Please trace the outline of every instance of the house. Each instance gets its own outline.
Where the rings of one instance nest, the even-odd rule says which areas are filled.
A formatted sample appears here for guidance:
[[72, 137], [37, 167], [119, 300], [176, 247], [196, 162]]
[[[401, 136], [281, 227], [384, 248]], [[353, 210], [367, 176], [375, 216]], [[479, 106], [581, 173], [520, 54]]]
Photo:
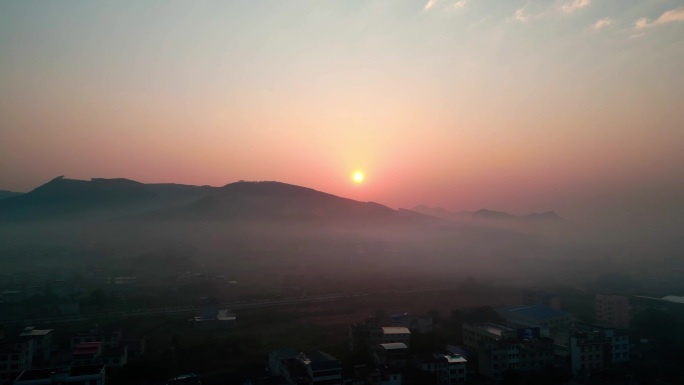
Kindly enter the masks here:
[[324, 385], [341, 385], [342, 381], [342, 370], [341, 363], [334, 357], [327, 353], [319, 351], [315, 351], [307, 354], [301, 353], [293, 360], [286, 361], [282, 368], [282, 372], [283, 376], [289, 384]]
[[26, 327], [20, 335], [20, 337], [26, 337], [33, 340], [33, 361], [36, 362], [45, 363], [49, 361], [52, 348], [52, 343], [53, 329], [37, 329], [31, 325], [30, 327]]
[[382, 366], [390, 364], [396, 367], [403, 367], [406, 363], [408, 356], [408, 348], [406, 344], [399, 342], [395, 342], [393, 343], [386, 343], [375, 345], [373, 348], [373, 360], [376, 366]]
[[103, 349], [104, 347], [103, 342], [85, 342], [76, 346], [72, 353], [72, 365], [79, 366], [101, 364], [102, 360]]

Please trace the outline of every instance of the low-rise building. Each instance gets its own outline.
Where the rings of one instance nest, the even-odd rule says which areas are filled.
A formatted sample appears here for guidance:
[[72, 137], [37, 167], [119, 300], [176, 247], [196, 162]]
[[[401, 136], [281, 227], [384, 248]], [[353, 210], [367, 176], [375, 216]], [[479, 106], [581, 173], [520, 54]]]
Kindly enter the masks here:
[[572, 314], [540, 304], [530, 305], [516, 306], [496, 309], [497, 314], [506, 320], [506, 324], [514, 328], [523, 328], [538, 327], [542, 330], [547, 329], [550, 337], [559, 340], [566, 339], [574, 318]]
[[398, 342], [386, 343], [375, 345], [373, 348], [373, 360], [376, 366], [382, 366], [390, 364], [396, 367], [403, 367], [406, 363], [408, 356], [408, 348], [406, 344]]
[[109, 330], [97, 328], [98, 329], [93, 329], [87, 332], [74, 334], [71, 339], [71, 349], [75, 349], [79, 345], [83, 343], [97, 342], [101, 342], [104, 348], [117, 348], [120, 346], [122, 339], [122, 331], [118, 329]]
[[341, 363], [334, 357], [327, 353], [319, 351], [315, 351], [307, 354], [301, 353], [294, 360], [286, 361], [282, 368], [283, 377], [291, 384], [324, 385], [341, 385], [342, 381], [342, 370]]
[[52, 343], [53, 329], [37, 329], [32, 326], [30, 327], [26, 327], [19, 337], [26, 337], [33, 340], [32, 347], [33, 345], [33, 359], [34, 363], [47, 363], [50, 359], [52, 348]]

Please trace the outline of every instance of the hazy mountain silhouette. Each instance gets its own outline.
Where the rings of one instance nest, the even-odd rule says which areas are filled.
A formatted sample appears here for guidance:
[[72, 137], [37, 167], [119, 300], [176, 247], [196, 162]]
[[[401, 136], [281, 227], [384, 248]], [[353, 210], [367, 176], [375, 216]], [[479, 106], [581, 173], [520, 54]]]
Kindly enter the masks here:
[[413, 211], [427, 215], [429, 215], [444, 219], [453, 220], [465, 220], [472, 219], [473, 212], [467, 211], [452, 212], [443, 208], [439, 207], [431, 207], [424, 205], [419, 205], [412, 208]]
[[565, 222], [565, 220], [559, 216], [553, 211], [549, 211], [541, 213], [533, 213], [523, 216], [514, 215], [506, 212], [483, 209], [473, 212], [468, 211], [452, 212], [440, 207], [432, 207], [420, 205], [413, 208], [414, 211], [425, 214], [445, 219], [456, 220], [464, 220], [481, 221], [521, 223], [526, 222], [530, 223], [535, 222]]
[[395, 210], [377, 203], [355, 201], [303, 187], [277, 182], [238, 182], [219, 187], [170, 184], [146, 184], [126, 179], [106, 179], [76, 180], [59, 177], [25, 194], [4, 199], [0, 203], [0, 220], [53, 220], [66, 219], [95, 220], [128, 218], [136, 221], [145, 219], [182, 221], [187, 220], [272, 219], [291, 220], [315, 219], [332, 221], [345, 220], [428, 220], [432, 218], [407, 210]]
[[210, 194], [186, 205], [158, 210], [147, 215], [148, 218], [160, 220], [216, 220], [239, 219], [310, 220], [386, 220], [409, 219], [428, 219], [423, 215], [406, 210], [397, 210], [372, 202], [362, 202], [340, 197], [308, 188], [279, 182], [246, 182], [242, 181], [223, 186]]
[[0, 190], [0, 200], [16, 196], [22, 195], [24, 193], [4, 190]]
[[0, 219], [21, 220], [32, 220], [68, 218], [91, 219], [95, 217], [107, 217], [113, 215], [121, 215], [129, 212], [149, 209], [165, 202], [181, 200], [189, 195], [195, 199], [204, 187], [164, 184], [146, 184], [126, 179], [108, 179], [94, 178], [89, 181], [69, 179], [60, 176], [42, 185], [27, 193], [7, 198], [0, 201]]

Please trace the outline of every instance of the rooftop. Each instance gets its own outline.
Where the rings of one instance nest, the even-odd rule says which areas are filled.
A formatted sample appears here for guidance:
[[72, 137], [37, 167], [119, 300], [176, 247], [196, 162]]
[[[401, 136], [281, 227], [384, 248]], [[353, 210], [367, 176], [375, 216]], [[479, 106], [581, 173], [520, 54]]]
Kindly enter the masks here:
[[485, 324], [480, 324], [468, 325], [469, 327], [478, 329], [485, 332], [498, 336], [502, 336], [503, 332], [511, 332], [516, 330], [514, 329], [503, 325], [492, 323], [483, 323]]
[[404, 343], [386, 343], [378, 345], [382, 347], [386, 350], [391, 350], [408, 349], [407, 345]]
[[384, 334], [410, 334], [410, 330], [408, 328], [404, 327], [382, 327], [383, 333]]
[[53, 332], [55, 330], [53, 329], [36, 329], [33, 327], [28, 327], [24, 329], [24, 331], [19, 335], [22, 336], [45, 336]]

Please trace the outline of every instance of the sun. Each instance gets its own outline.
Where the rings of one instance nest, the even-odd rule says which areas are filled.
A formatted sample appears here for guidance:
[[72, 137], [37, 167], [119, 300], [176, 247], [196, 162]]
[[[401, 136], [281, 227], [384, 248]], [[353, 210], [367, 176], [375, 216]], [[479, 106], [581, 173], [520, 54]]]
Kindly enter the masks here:
[[362, 183], [364, 180], [364, 176], [363, 172], [359, 171], [357, 171], [353, 173], [353, 181], [358, 184]]

